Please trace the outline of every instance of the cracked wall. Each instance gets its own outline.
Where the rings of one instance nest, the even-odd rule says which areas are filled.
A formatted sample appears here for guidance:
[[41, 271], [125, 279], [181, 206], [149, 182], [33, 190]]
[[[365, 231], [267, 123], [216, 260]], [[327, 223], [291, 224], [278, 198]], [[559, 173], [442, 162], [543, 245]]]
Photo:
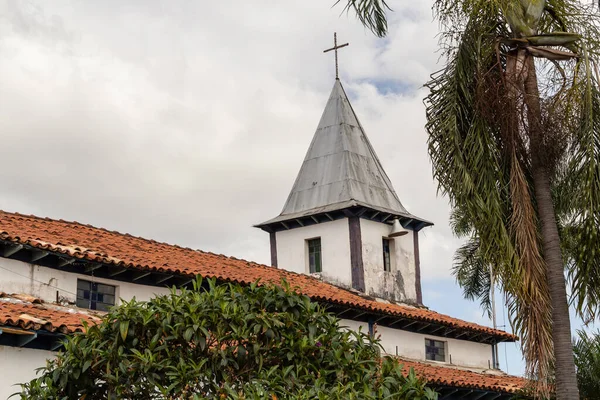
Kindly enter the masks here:
[[363, 219], [360, 219], [363, 248], [363, 259], [366, 293], [372, 296], [400, 302], [416, 303], [416, 273], [413, 236], [411, 231], [406, 235], [394, 238], [390, 244], [391, 250], [391, 271], [384, 271], [383, 258], [383, 248], [382, 239], [390, 233], [390, 225]]

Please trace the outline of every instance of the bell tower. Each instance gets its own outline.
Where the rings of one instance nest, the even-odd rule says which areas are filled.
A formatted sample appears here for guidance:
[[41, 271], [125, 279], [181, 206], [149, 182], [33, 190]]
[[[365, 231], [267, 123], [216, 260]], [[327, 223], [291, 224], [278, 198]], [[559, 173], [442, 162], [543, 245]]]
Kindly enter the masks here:
[[411, 214], [404, 208], [353, 110], [340, 81], [336, 79], [326, 106], [303, 163], [291, 191], [280, 215], [255, 226], [269, 233], [270, 237], [272, 266], [300, 273], [312, 274], [330, 283], [391, 301], [422, 304], [420, 277], [419, 244], [419, 231], [433, 223]]

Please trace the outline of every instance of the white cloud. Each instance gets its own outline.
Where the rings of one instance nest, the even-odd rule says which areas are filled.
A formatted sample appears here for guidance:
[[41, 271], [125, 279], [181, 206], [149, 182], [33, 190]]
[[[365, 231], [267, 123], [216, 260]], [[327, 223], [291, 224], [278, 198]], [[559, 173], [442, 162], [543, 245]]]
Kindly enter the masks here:
[[352, 16], [341, 15], [342, 5], [332, 8], [334, 1], [274, 2], [270, 0], [203, 2], [147, 0], [89, 2], [67, 0], [61, 2], [0, 0], [0, 129], [2, 133], [0, 181], [0, 209], [78, 221], [164, 241], [268, 263], [268, 235], [251, 226], [279, 214], [301, 164], [333, 83], [333, 55], [321, 52], [332, 45], [332, 32], [337, 30], [339, 41], [351, 44], [340, 51], [340, 75], [354, 106], [401, 200], [410, 212], [437, 224], [421, 232], [422, 275], [427, 296], [436, 302], [428, 285], [453, 283], [450, 273], [453, 253], [461, 242], [452, 237], [448, 224], [448, 201], [437, 196], [427, 153], [422, 85], [437, 67], [436, 25], [431, 16], [431, 1], [391, 0], [390, 33], [386, 39], [377, 39]]
[[267, 234], [250, 227], [279, 213], [301, 163], [333, 83], [333, 56], [321, 52], [332, 44], [332, 31], [337, 30], [339, 39], [352, 45], [340, 51], [340, 73], [356, 110], [403, 203], [413, 213], [437, 223], [423, 232], [421, 248], [424, 280], [448, 278], [453, 250], [457, 245], [447, 227], [448, 205], [437, 196], [427, 155], [421, 85], [435, 66], [435, 29], [428, 2], [393, 1], [389, 37], [378, 40], [355, 20], [319, 0], [287, 3], [256, 0], [252, 2], [216, 2], [207, 7], [199, 2], [82, 2], [0, 1], [0, 57], [0, 127], [3, 137], [0, 204], [3, 209], [76, 220], [206, 250], [268, 262]]

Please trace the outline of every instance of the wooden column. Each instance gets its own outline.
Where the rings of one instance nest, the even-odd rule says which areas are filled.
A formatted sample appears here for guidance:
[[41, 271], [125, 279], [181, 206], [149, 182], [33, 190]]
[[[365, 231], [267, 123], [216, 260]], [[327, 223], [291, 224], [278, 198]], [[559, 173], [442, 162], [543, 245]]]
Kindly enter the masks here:
[[276, 236], [276, 232], [271, 232], [269, 233], [270, 237], [270, 244], [271, 262], [271, 266], [275, 267], [276, 268], [278, 267], [277, 258], [277, 249]]
[[419, 244], [418, 231], [414, 229], [413, 234], [414, 249], [415, 269], [415, 279], [416, 299], [418, 304], [422, 304], [423, 302], [422, 296], [421, 279], [420, 263]]
[[360, 218], [355, 216], [348, 217], [349, 229], [350, 251], [351, 265], [352, 287], [357, 290], [365, 293], [364, 271], [362, 253], [362, 243], [360, 223]]

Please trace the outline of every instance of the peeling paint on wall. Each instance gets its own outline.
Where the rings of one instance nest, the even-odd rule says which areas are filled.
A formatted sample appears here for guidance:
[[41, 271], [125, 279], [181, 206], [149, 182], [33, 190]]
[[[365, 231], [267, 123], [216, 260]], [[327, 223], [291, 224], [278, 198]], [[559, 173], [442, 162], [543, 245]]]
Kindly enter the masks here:
[[415, 264], [413, 240], [412, 235], [401, 236], [390, 240], [391, 271], [384, 271], [383, 256], [383, 245], [382, 240], [389, 234], [390, 228], [387, 224], [361, 219], [361, 228], [363, 244], [363, 260], [365, 272], [365, 278], [366, 294], [388, 300], [412, 303], [416, 303], [415, 276]]

